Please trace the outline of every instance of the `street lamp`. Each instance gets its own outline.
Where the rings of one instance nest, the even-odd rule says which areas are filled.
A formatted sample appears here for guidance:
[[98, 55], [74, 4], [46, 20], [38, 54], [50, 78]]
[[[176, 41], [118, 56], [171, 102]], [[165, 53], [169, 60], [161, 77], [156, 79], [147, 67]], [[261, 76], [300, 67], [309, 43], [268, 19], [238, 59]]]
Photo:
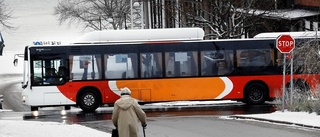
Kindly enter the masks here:
[[[133, 29], [133, 7], [139, 7], [140, 5], [140, 3], [136, 1], [136, 2], [133, 3], [133, 0], [130, 0], [130, 4], [131, 18], [131, 29]], [[143, 23], [143, 5], [142, 3], [140, 8], [142, 9], [140, 9], [141, 23], [141, 28], [143, 29], [144, 24]]]
[[[118, 18], [119, 20], [122, 19], [122, 15], [113, 15], [112, 18], [108, 18], [107, 21], [107, 22], [112, 23], [114, 22], [114, 18]], [[127, 29], [127, 26], [126, 21], [127, 23], [126, 18], [127, 20], [126, 15], [127, 17], [126, 13], [122, 13], [124, 18], [124, 29]], [[121, 28], [122, 26], [122, 20], [121, 22]], [[120, 26], [120, 23], [119, 24]]]

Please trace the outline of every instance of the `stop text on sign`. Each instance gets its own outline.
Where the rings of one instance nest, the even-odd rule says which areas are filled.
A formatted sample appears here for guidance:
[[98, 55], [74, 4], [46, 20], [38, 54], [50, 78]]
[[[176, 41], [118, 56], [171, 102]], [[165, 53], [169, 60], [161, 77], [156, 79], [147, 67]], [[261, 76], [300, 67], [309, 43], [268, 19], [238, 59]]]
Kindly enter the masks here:
[[294, 41], [278, 41], [278, 46], [280, 47], [281, 46], [290, 47], [294, 46]]
[[290, 53], [295, 47], [295, 40], [289, 35], [280, 35], [276, 40], [276, 46], [278, 50], [282, 53]]

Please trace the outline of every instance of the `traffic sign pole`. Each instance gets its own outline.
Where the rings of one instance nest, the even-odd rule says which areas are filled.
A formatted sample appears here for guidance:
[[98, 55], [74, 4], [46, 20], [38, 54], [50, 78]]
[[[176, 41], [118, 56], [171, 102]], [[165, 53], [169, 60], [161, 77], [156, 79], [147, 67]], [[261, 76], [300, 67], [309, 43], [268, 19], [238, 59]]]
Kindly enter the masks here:
[[291, 58], [290, 67], [291, 65], [290, 70], [290, 104], [292, 107], [293, 97], [293, 51], [291, 51]]
[[290, 53], [291, 52], [290, 58], [291, 58], [290, 83], [290, 97], [290, 104], [292, 104], [293, 80], [293, 56], [291, 51], [295, 48], [295, 40], [289, 35], [280, 35], [276, 40], [276, 47], [280, 52], [284, 54], [283, 61], [283, 84], [282, 101], [282, 112], [284, 112], [284, 102], [285, 96], [284, 98], [285, 92], [285, 88], [286, 88], [285, 84], [286, 68], [286, 53]]
[[282, 99], [282, 112], [284, 112], [284, 102], [285, 96], [284, 98], [285, 92], [285, 80], [286, 66], [286, 53], [284, 53], [283, 62], [283, 83], [281, 84], [283, 84]]

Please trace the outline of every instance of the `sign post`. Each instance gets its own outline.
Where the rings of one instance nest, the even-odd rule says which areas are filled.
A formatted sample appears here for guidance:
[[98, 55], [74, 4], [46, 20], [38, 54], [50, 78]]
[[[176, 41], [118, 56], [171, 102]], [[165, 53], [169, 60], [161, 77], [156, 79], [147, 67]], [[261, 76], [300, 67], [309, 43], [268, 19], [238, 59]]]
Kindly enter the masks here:
[[3, 52], [3, 48], [5, 47], [4, 40], [0, 31], [0, 56], [2, 56]]
[[[289, 35], [280, 35], [276, 40], [276, 47], [280, 52], [284, 54], [283, 63], [283, 84], [282, 101], [282, 112], [284, 112], [284, 106], [285, 84], [286, 66], [286, 54], [291, 52], [295, 47], [295, 40]], [[292, 71], [293, 70], [292, 67], [293, 67], [292, 65], [293, 63], [291, 63], [291, 81], [290, 80], [291, 90], [291, 97], [292, 95], [293, 90]], [[291, 62], [294, 62], [293, 61], [292, 53], [290, 56], [291, 58]]]

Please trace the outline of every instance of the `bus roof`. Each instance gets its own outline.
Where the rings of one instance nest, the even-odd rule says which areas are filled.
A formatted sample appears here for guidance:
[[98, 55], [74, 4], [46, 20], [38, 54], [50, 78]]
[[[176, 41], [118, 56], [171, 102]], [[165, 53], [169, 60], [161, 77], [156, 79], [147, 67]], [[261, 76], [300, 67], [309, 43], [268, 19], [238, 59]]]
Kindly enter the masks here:
[[199, 28], [168, 28], [164, 29], [147, 29], [125, 30], [112, 30], [96, 31], [90, 32], [81, 37], [78, 41], [73, 44], [85, 44], [104, 43], [125, 42], [151, 41], [167, 41], [188, 40], [203, 40], [204, 34], [204, 33], [203, 29]]
[[320, 32], [318, 31], [302, 31], [300, 32], [277, 32], [263, 33], [257, 34], [257, 35], [253, 37], [256, 38], [276, 38], [280, 36], [281, 35], [289, 35], [294, 38], [318, 38], [320, 36]]

